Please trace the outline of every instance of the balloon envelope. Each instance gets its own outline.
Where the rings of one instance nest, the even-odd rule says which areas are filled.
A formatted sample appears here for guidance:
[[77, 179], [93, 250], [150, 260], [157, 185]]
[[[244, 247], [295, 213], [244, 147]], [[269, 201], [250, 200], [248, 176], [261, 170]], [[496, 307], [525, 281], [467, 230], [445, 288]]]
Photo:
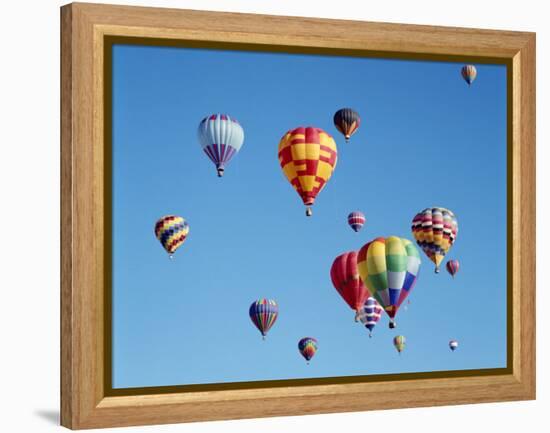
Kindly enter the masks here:
[[366, 221], [365, 215], [362, 212], [358, 211], [353, 211], [355, 212], [351, 212], [348, 216], [348, 223], [352, 229], [356, 232], [357, 232], [362, 228]]
[[454, 259], [455, 260], [449, 260], [446, 264], [446, 268], [449, 274], [454, 277], [455, 275], [458, 271], [459, 270], [460, 264], [458, 260]]
[[332, 175], [337, 163], [337, 148], [333, 138], [320, 128], [310, 127], [298, 127], [289, 131], [284, 135], [279, 143], [278, 154], [280, 165], [288, 180], [300, 196], [307, 208], [306, 215], [311, 215], [310, 207], [314, 204], [316, 197], [326, 184]]
[[474, 65], [464, 65], [461, 70], [461, 75], [468, 85], [471, 85], [475, 79], [477, 75], [477, 71]]
[[417, 243], [429, 259], [436, 265], [435, 272], [439, 273], [439, 267], [445, 256], [455, 241], [458, 233], [458, 222], [453, 212], [445, 208], [437, 207], [433, 207], [424, 209], [413, 218], [412, 225], [412, 233]]
[[383, 309], [379, 304], [374, 297], [369, 297], [366, 301], [361, 310], [359, 314], [359, 319], [365, 326], [369, 331], [370, 334], [374, 328], [379, 320], [380, 320]]
[[458, 347], [459, 344], [457, 340], [450, 340], [449, 345], [450, 349], [453, 351], [455, 351]]
[[244, 133], [243, 129], [237, 120], [226, 114], [213, 114], [204, 118], [200, 123], [198, 129], [198, 136], [199, 142], [203, 150], [215, 165], [218, 172], [218, 176], [222, 176], [227, 164], [240, 149], [244, 140]]
[[406, 343], [406, 338], [403, 336], [399, 335], [399, 336], [394, 337], [393, 342], [394, 346], [399, 353], [400, 353], [404, 350]]
[[356, 132], [360, 125], [360, 118], [357, 112], [350, 108], [342, 108], [335, 113], [333, 117], [334, 124], [339, 131], [344, 135], [346, 142], [348, 142], [351, 136]]
[[264, 338], [277, 319], [279, 311], [278, 304], [273, 300], [261, 298], [251, 304], [249, 311], [249, 316]]
[[386, 238], [379, 237], [364, 245], [360, 250], [357, 256], [358, 268], [360, 277], [372, 295], [384, 309], [391, 319], [394, 318], [400, 306], [412, 290], [416, 282], [421, 262], [418, 251], [412, 242], [406, 239], [393, 236]]
[[178, 248], [185, 242], [189, 232], [189, 226], [185, 219], [176, 215], [167, 215], [158, 220], [155, 225], [155, 235], [165, 250], [172, 256]]
[[330, 270], [330, 274], [333, 285], [341, 296], [349, 306], [350, 308], [359, 313], [370, 294], [360, 277], [357, 262], [357, 254], [354, 250], [340, 255], [335, 259]]
[[315, 354], [318, 348], [318, 343], [316, 339], [311, 337], [305, 337], [300, 340], [298, 344], [298, 348], [301, 355], [307, 360], [305, 361], [310, 361]]

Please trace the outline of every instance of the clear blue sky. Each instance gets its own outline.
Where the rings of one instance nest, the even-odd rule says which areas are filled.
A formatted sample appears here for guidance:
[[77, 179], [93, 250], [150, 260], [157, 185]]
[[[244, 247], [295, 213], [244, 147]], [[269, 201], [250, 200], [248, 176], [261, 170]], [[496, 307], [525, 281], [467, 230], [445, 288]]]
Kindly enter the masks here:
[[[506, 68], [500, 65], [477, 65], [478, 77], [470, 89], [459, 75], [462, 64], [430, 62], [132, 46], [113, 47], [113, 384], [114, 388], [429, 371], [506, 367]], [[435, 276], [432, 263], [422, 254], [421, 272], [407, 311], [402, 308], [397, 316], [398, 329], [388, 330], [388, 318], [384, 316], [369, 340], [366, 329], [353, 321], [354, 315], [332, 286], [328, 272], [334, 257], [343, 252], [359, 248], [373, 237], [395, 235], [413, 239], [409, 226], [416, 212], [432, 205], [453, 209], [459, 221], [459, 236], [448, 257], [460, 259], [461, 269], [454, 281], [445, 271]], [[313, 217], [306, 218], [301, 200], [286, 180], [278, 164], [277, 148], [280, 138], [289, 128], [312, 124], [334, 135], [340, 155], [334, 175], [317, 199]], [[217, 178], [214, 166], [197, 144], [197, 125], [204, 116], [218, 111], [238, 118], [245, 131], [245, 142], [239, 154], [230, 162], [222, 179]], [[170, 261], [152, 232], [157, 218], [172, 213], [185, 217], [190, 225], [189, 238]], [[281, 306], [278, 320], [264, 342], [247, 315], [250, 303], [260, 297], [274, 298]], [[348, 145], [332, 124], [332, 113], [346, 105], [359, 111], [363, 123]], [[319, 341], [319, 350], [308, 367], [297, 351], [298, 339], [312, 335]], [[351, 210], [363, 210], [368, 221], [361, 232], [354, 233], [345, 220]], [[392, 337], [398, 334], [406, 335], [407, 347], [400, 357], [392, 346]], [[452, 354], [447, 345], [450, 338], [459, 340], [460, 348]]]

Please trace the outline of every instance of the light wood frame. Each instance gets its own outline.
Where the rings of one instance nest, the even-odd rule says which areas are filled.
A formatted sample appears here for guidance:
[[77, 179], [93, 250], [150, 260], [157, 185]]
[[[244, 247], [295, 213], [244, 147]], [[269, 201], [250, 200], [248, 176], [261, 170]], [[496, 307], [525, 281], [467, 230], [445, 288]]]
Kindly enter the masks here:
[[[61, 8], [61, 346], [61, 424], [73, 429], [334, 412], [531, 399], [535, 397], [535, 35], [531, 33], [271, 16], [75, 3]], [[107, 40], [130, 37], [162, 45], [185, 41], [186, 46], [223, 46], [270, 51], [301, 52], [421, 59], [440, 59], [505, 63], [508, 67], [508, 364], [507, 369], [440, 375], [387, 375], [360, 382], [351, 380], [310, 382], [295, 384], [261, 382], [255, 386], [197, 387], [182, 392], [169, 388], [157, 392], [139, 392], [128, 395], [111, 393], [106, 360], [110, 338], [104, 319], [110, 316], [110, 304], [104, 289], [109, 277], [110, 252], [104, 247], [110, 219], [106, 217], [110, 209], [109, 160], [105, 152], [110, 113], [106, 100], [104, 69], [108, 60]]]

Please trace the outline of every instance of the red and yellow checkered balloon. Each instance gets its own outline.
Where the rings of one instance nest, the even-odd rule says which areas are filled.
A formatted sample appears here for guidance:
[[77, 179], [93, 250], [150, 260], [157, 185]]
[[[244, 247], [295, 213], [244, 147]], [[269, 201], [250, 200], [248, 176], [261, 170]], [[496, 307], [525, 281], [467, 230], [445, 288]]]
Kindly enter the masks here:
[[299, 194], [307, 208], [306, 215], [311, 216], [311, 207], [315, 201], [317, 195], [323, 188], [335, 169], [337, 161], [337, 148], [333, 137], [318, 127], [298, 127], [287, 132], [280, 141], [278, 151], [279, 161], [282, 169], [288, 180]]

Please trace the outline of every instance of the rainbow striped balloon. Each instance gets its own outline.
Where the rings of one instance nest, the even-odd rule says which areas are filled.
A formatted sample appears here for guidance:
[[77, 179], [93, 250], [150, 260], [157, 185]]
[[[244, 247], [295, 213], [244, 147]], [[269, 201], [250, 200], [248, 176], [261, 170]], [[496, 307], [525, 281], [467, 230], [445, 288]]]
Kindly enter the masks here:
[[352, 211], [348, 216], [348, 223], [352, 229], [356, 232], [357, 232], [362, 228], [366, 221], [365, 215], [362, 212], [358, 211]]
[[455, 259], [451, 260], [449, 260], [446, 264], [446, 268], [449, 274], [454, 278], [455, 274], [458, 272], [460, 265], [459, 261]]
[[436, 265], [435, 272], [439, 273], [439, 267], [445, 256], [455, 241], [458, 233], [458, 222], [453, 212], [445, 208], [439, 207], [433, 207], [424, 209], [413, 218], [411, 227], [412, 233], [417, 243], [421, 248], [429, 259]]
[[249, 311], [249, 315], [252, 321], [261, 333], [264, 340], [267, 334], [267, 333], [274, 324], [277, 319], [279, 311], [278, 304], [273, 300], [261, 298], [251, 304]]
[[189, 232], [189, 226], [185, 219], [179, 216], [173, 215], [167, 215], [158, 220], [155, 225], [155, 234], [160, 243], [170, 256], [171, 259], [175, 252], [185, 241]]
[[375, 298], [369, 297], [366, 301], [358, 316], [359, 319], [365, 326], [369, 331], [369, 337], [372, 337], [372, 332], [378, 321], [380, 320], [383, 309], [376, 300]]
[[317, 196], [324, 187], [332, 175], [337, 163], [337, 148], [333, 137], [318, 127], [298, 127], [287, 132], [279, 142], [278, 155], [281, 168], [288, 180], [300, 196], [306, 208], [306, 216], [312, 216], [311, 207], [314, 203]]
[[306, 360], [308, 364], [315, 354], [318, 348], [318, 343], [316, 339], [311, 337], [305, 337], [300, 340], [298, 344], [298, 349], [301, 354]]
[[400, 353], [404, 350], [406, 343], [406, 339], [404, 336], [400, 335], [395, 337], [394, 336], [393, 342], [394, 346], [399, 353]]

